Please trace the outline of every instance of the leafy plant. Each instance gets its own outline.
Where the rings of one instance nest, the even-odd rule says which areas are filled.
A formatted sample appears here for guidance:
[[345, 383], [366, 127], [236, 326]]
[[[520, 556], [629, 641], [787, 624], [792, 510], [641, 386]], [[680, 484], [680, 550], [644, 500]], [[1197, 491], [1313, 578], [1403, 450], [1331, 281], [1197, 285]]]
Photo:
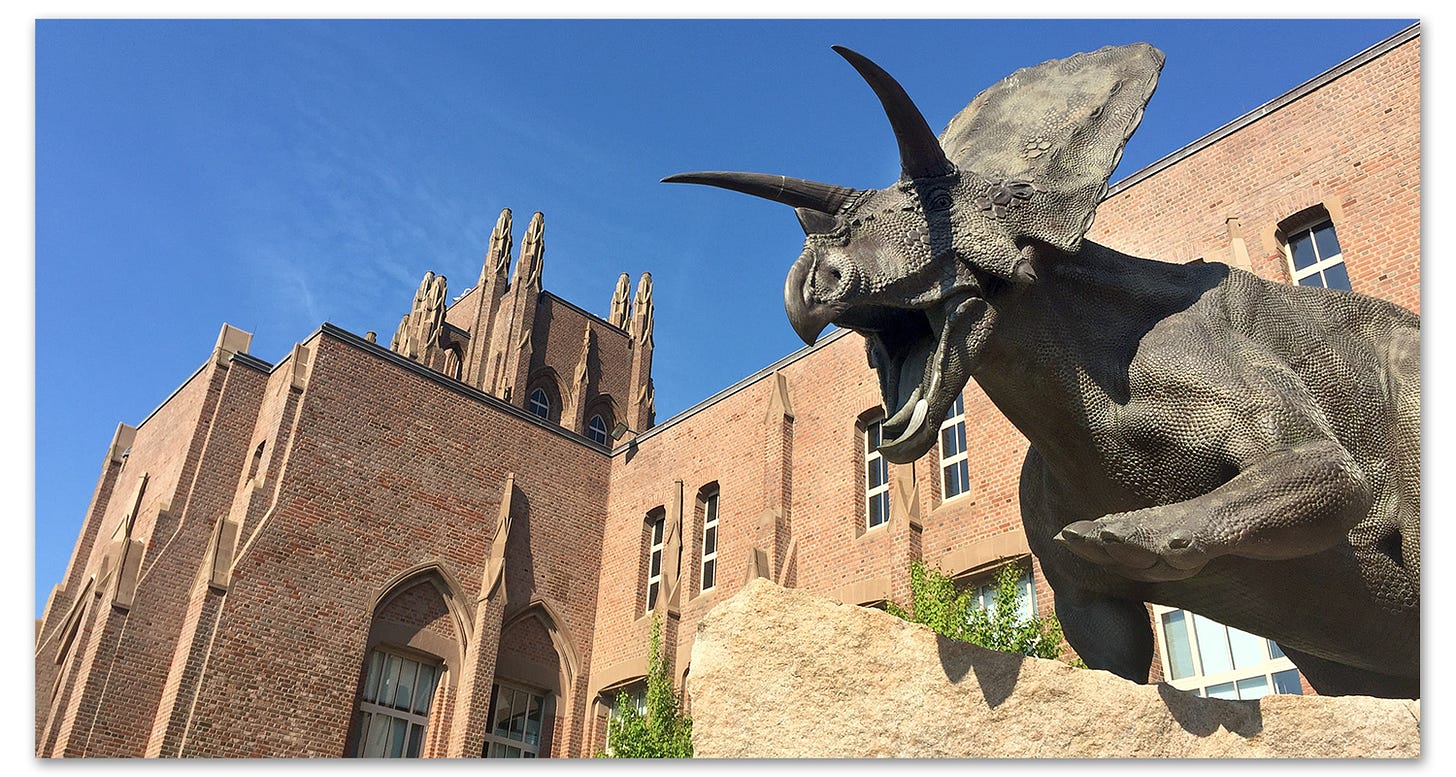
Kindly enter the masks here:
[[974, 588], [959, 588], [951, 578], [919, 561], [914, 561], [910, 568], [912, 604], [908, 611], [893, 603], [887, 603], [886, 611], [904, 619], [927, 626], [943, 636], [995, 650], [1042, 658], [1058, 658], [1061, 652], [1062, 630], [1055, 616], [1023, 618], [1018, 613], [1019, 571], [1015, 565], [1006, 565], [995, 577], [991, 607], [984, 607]]
[[681, 699], [674, 686], [662, 656], [660, 619], [654, 614], [650, 629], [648, 671], [645, 698], [645, 712], [639, 710], [631, 697], [625, 691], [617, 695], [613, 716], [608, 723], [609, 750], [601, 756], [617, 758], [692, 758], [691, 730], [693, 721], [682, 710]]

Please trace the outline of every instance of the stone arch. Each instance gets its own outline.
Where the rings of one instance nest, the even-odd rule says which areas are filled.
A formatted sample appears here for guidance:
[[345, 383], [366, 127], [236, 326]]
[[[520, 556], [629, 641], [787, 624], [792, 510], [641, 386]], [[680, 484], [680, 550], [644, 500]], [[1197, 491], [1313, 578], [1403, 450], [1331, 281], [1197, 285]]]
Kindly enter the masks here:
[[610, 394], [599, 394], [588, 403], [583, 414], [581, 434], [588, 437], [589, 425], [593, 417], [598, 416], [602, 418], [608, 436], [607, 447], [612, 447], [611, 433], [618, 420], [625, 417], [618, 411], [617, 404]]
[[550, 724], [541, 726], [540, 756], [549, 756], [552, 750], [567, 752], [572, 746], [574, 722], [577, 717], [577, 693], [581, 678], [581, 657], [557, 606], [544, 598], [537, 597], [502, 620], [494, 683], [500, 689], [491, 693], [513, 694], [517, 702], [524, 697], [520, 693], [544, 695], [543, 715]]

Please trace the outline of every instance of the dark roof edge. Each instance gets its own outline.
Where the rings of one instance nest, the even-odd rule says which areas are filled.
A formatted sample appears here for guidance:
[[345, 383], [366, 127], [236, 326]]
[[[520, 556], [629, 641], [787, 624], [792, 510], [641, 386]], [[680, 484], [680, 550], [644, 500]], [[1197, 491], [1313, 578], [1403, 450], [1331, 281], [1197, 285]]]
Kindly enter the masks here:
[[[216, 348], [207, 360], [199, 366], [142, 419], [134, 428], [139, 429], [160, 411], [193, 380], [199, 376], [216, 359]], [[263, 360], [245, 353], [232, 353], [229, 359], [252, 368], [257, 369], [265, 373], [271, 373], [275, 366]]]
[[377, 343], [371, 343], [359, 336], [325, 321], [306, 341], [322, 333], [373, 355], [458, 393], [549, 431], [571, 441], [581, 444], [595, 451], [606, 453], [606, 449], [585, 437], [537, 417], [492, 395], [488, 394], [393, 352]]
[[[797, 350], [754, 373], [738, 381], [648, 430], [635, 439], [637, 443], [651, 437], [716, 404], [727, 397], [764, 378], [790, 364], [808, 356], [849, 334], [853, 330], [839, 329], [814, 344]], [[612, 451], [614, 456], [626, 450], [630, 444], [620, 445]]]
[[1417, 22], [1377, 43], [1253, 110], [1231, 121], [1121, 180], [1110, 187], [1104, 199], [1114, 196], [1170, 166], [1204, 149], [1218, 141], [1376, 59], [1419, 36], [1421, 22]]

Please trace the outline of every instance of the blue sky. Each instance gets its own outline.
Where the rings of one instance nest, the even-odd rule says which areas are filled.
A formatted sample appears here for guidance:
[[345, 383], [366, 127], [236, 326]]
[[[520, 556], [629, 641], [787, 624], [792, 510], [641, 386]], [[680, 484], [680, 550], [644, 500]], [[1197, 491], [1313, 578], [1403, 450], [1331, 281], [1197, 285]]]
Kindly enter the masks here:
[[1407, 26], [1411, 20], [925, 21], [43, 21], [35, 25], [35, 598], [37, 615], [63, 573], [115, 425], [139, 422], [207, 358], [224, 321], [254, 333], [252, 354], [275, 362], [326, 320], [359, 334], [375, 329], [387, 343], [426, 269], [449, 276], [452, 298], [476, 280], [491, 227], [503, 206], [516, 212], [516, 245], [533, 210], [546, 214], [544, 281], [548, 289], [603, 316], [619, 272], [654, 274], [657, 414], [661, 421], [799, 347], [781, 308], [783, 277], [803, 238], [789, 208], [719, 190], [657, 183], [665, 175], [689, 170], [734, 169], [786, 174], [856, 187], [883, 187], [899, 174], [893, 137], [870, 90], [829, 47], [844, 44], [871, 57], [897, 77], [938, 130], [980, 90], [1017, 68], [1110, 44], [1147, 40], [1168, 54], [1158, 89], [1113, 181], [1122, 178]]

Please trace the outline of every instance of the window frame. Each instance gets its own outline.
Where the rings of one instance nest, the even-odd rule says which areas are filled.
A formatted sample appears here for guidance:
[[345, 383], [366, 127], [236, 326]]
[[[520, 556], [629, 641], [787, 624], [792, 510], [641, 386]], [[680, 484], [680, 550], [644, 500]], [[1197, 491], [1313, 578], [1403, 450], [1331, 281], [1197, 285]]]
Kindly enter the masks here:
[[[720, 500], [720, 489], [712, 488], [703, 494], [703, 526], [700, 540], [701, 542], [699, 589], [700, 593], [710, 591], [716, 588], [717, 555], [720, 542], [719, 522]], [[710, 530], [713, 532], [713, 551], [708, 551], [708, 539]], [[712, 581], [708, 581], [711, 574]]]
[[[1345, 265], [1343, 258], [1343, 247], [1330, 257], [1322, 257], [1314, 233], [1327, 225], [1334, 236], [1336, 243], [1339, 247], [1339, 236], [1332, 217], [1325, 209], [1319, 208], [1305, 216], [1289, 219], [1290, 227], [1281, 227], [1282, 236], [1281, 247], [1292, 284], [1298, 286], [1307, 286], [1300, 281], [1318, 274], [1320, 283], [1309, 287], [1334, 289], [1340, 291], [1353, 291], [1353, 282], [1350, 289], [1329, 286], [1325, 271], [1338, 265]], [[1302, 269], [1296, 267], [1294, 260], [1294, 243], [1301, 237], [1308, 239], [1315, 258], [1314, 263]], [[1349, 280], [1349, 270], [1346, 264], [1345, 275]]]
[[[550, 396], [543, 387], [537, 386], [528, 394], [527, 405], [527, 410], [530, 414], [543, 420], [549, 421], [551, 412], [551, 403]], [[539, 399], [539, 405], [543, 408], [542, 412], [538, 412], [538, 397]]]
[[[861, 530], [866, 532], [887, 525], [890, 520], [890, 480], [889, 463], [879, 448], [878, 441], [882, 439], [882, 425], [885, 420], [883, 416], [864, 419], [862, 426], [862, 436], [863, 440], [861, 461], [862, 465], [861, 478], [864, 489], [863, 512], [864, 519], [861, 525]], [[878, 466], [883, 474], [881, 483], [876, 486], [871, 483], [871, 466]], [[874, 522], [874, 513], [872, 505], [878, 499], [882, 505], [879, 522]]]
[[[587, 438], [601, 445], [606, 446], [610, 444], [611, 433], [604, 418], [599, 412], [591, 416], [587, 424]], [[599, 430], [601, 438], [599, 440], [596, 434]], [[594, 426], [595, 423], [600, 426]]]
[[[356, 741], [349, 756], [359, 758], [422, 758], [429, 733], [430, 713], [447, 669], [440, 659], [386, 645], [375, 645], [370, 649], [362, 670], [364, 674], [355, 708], [357, 727]], [[397, 690], [400, 671], [406, 661], [416, 666], [408, 709], [379, 702], [379, 689], [389, 676], [395, 678], [393, 687]], [[366, 753], [371, 748], [370, 737], [377, 720], [382, 719], [404, 722], [404, 732], [398, 755], [389, 754], [393, 742], [381, 743], [387, 750], [374, 754]], [[419, 713], [420, 673], [427, 667], [432, 669], [431, 685], [424, 703], [424, 711]], [[378, 680], [373, 689], [375, 698], [370, 701], [371, 680]], [[391, 734], [386, 727], [381, 735], [387, 737]], [[411, 736], [418, 726], [418, 737]]]
[[[491, 697], [481, 754], [482, 758], [504, 759], [509, 758], [535, 759], [550, 756], [541, 754], [542, 747], [547, 746], [552, 718], [550, 714], [552, 697], [551, 693], [497, 678], [492, 684]], [[502, 690], [509, 690], [512, 694], [511, 708], [515, 710], [515, 694], [527, 695], [525, 711], [526, 717], [522, 727], [522, 739], [514, 739], [509, 728], [506, 735], [497, 734], [495, 719]], [[537, 700], [536, 741], [533, 745], [525, 740], [528, 735], [530, 702], [533, 698]], [[518, 749], [519, 755], [494, 754], [497, 747]]]
[[[1232, 665], [1233, 648], [1228, 631], [1235, 628], [1185, 609], [1152, 604], [1153, 623], [1164, 681], [1176, 689], [1206, 697], [1210, 688], [1225, 685], [1233, 685], [1236, 696], [1223, 698], [1240, 698], [1238, 682], [1263, 677], [1268, 689], [1265, 695], [1277, 693], [1275, 676], [1292, 670], [1297, 672], [1297, 668], [1287, 656], [1272, 656], [1273, 641], [1261, 636], [1243, 632], [1258, 639], [1265, 660], [1251, 666], [1237, 667], [1205, 675], [1203, 653], [1194, 619], [1201, 618], [1223, 630], [1224, 646], [1228, 648]], [[1187, 677], [1173, 679], [1172, 656], [1168, 648], [1164, 616], [1176, 612], [1184, 612], [1183, 624], [1193, 670]]]
[[[965, 409], [963, 395], [957, 395], [956, 400], [948, 410], [946, 419], [942, 422], [938, 435], [938, 448], [940, 460], [939, 470], [941, 477], [941, 502], [945, 503], [965, 496], [970, 493], [970, 481]], [[961, 446], [961, 450], [947, 458], [945, 454], [946, 430], [959, 427], [959, 434], [957, 438]], [[954, 466], [964, 479], [961, 484], [961, 490], [954, 494], [948, 494], [949, 489], [947, 480], [948, 470]]]
[[[645, 613], [652, 613], [662, 585], [663, 559], [665, 544], [666, 513], [662, 511], [654, 511], [648, 514], [649, 534]], [[653, 568], [655, 561], [657, 570], [654, 575]]]

